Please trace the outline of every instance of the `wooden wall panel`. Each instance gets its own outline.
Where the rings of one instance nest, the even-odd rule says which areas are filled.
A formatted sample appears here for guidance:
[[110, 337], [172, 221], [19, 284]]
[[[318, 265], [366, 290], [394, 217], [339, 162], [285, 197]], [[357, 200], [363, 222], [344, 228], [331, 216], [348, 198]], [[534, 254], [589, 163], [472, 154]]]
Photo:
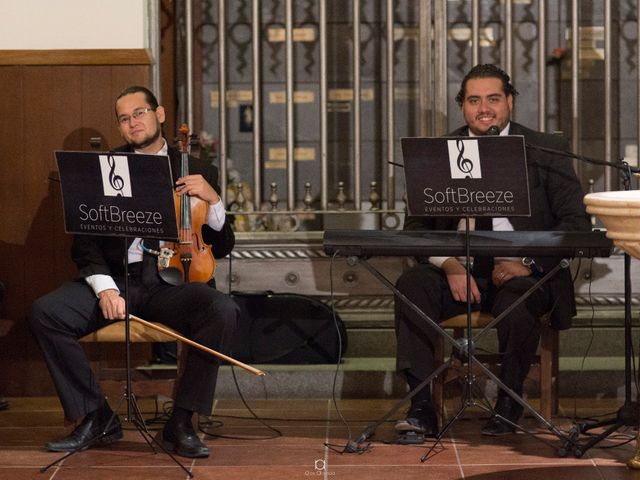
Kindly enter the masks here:
[[[60, 228], [60, 223], [51, 215], [54, 210], [53, 198], [50, 194], [54, 188], [48, 178], [56, 171], [53, 150], [62, 146], [64, 135], [64, 126], [68, 126], [77, 114], [73, 97], [67, 98], [69, 109], [62, 113], [55, 96], [68, 94], [63, 81], [70, 79], [69, 75], [64, 75], [54, 66], [36, 66], [24, 68], [24, 99], [25, 111], [24, 122], [31, 134], [29, 138], [25, 138], [25, 150], [22, 166], [25, 173], [26, 191], [24, 204], [26, 211], [23, 228], [25, 233], [25, 246], [29, 254], [24, 257], [25, 280], [29, 287], [26, 293], [25, 301], [29, 304], [36, 298], [51, 290], [56, 286], [57, 280], [54, 275], [42, 273], [55, 272], [54, 257], [51, 253], [55, 229]], [[69, 91], [72, 91], [72, 85], [68, 85]]]
[[[26, 318], [32, 301], [75, 275], [76, 270], [69, 257], [70, 237], [64, 231], [60, 192], [53, 152], [58, 149], [88, 150], [90, 137], [101, 136], [104, 149], [123, 143], [116, 128], [113, 106], [115, 97], [124, 87], [134, 84], [149, 85], [149, 65], [79, 65], [64, 64], [0, 66], [0, 91], [6, 92], [0, 98], [0, 212], [2, 224], [0, 232], [0, 279], [7, 288], [7, 299], [0, 312], [0, 394], [11, 396], [52, 395], [54, 391], [41, 355], [27, 328]], [[100, 355], [100, 347], [88, 347], [89, 358]]]
[[[79, 93], [81, 89], [81, 81], [85, 67], [76, 66], [72, 67], [55, 66], [53, 73], [53, 97], [51, 101], [51, 107], [54, 113], [55, 126], [51, 130], [50, 141], [64, 150], [85, 150], [89, 149], [76, 142], [79, 123], [83, 122], [82, 113], [83, 98]], [[52, 232], [52, 240], [53, 252], [51, 252], [55, 280], [72, 278], [76, 270], [69, 258], [71, 239], [64, 231], [64, 224], [62, 206], [62, 200], [55, 162], [52, 153], [48, 181], [47, 199], [43, 200], [43, 204], [50, 208], [51, 216], [55, 225]], [[47, 285], [47, 292], [52, 288], [56, 288], [58, 284]]]
[[[0, 96], [0, 170], [0, 279], [6, 287], [6, 299], [0, 310], [1, 327], [0, 332], [0, 355], [1, 369], [0, 392], [14, 390], [8, 388], [10, 383], [17, 383], [25, 371], [26, 359], [22, 356], [26, 346], [24, 334], [16, 335], [23, 317], [26, 290], [23, 260], [25, 255], [25, 245], [24, 218], [27, 211], [25, 207], [25, 173], [21, 166], [24, 155], [24, 140], [26, 136], [24, 119], [22, 67], [0, 67], [0, 90], [6, 93]], [[25, 363], [21, 364], [15, 359], [24, 359]]]
[[38, 364], [39, 355], [35, 345], [30, 337], [26, 322], [27, 309], [34, 299], [54, 288], [56, 279], [50, 272], [54, 271], [54, 258], [51, 254], [53, 247], [52, 242], [56, 221], [51, 216], [53, 207], [48, 178], [53, 170], [52, 150], [50, 146], [55, 144], [53, 132], [56, 112], [53, 107], [53, 97], [55, 93], [56, 79], [53, 73], [55, 67], [49, 66], [22, 68], [23, 89], [24, 125], [30, 135], [24, 137], [24, 155], [20, 164], [23, 171], [25, 188], [24, 205], [25, 214], [21, 228], [23, 232], [25, 253], [22, 264], [25, 280], [24, 302], [25, 312], [21, 320], [16, 322], [13, 332], [13, 338], [23, 346], [28, 355], [29, 363], [23, 366], [20, 361], [13, 364], [24, 369], [18, 378], [31, 380], [36, 376], [38, 385], [48, 385], [49, 381]]
[[118, 140], [113, 138], [113, 133], [112, 129], [115, 123], [115, 117], [113, 105], [115, 97], [112, 91], [112, 84], [111, 71], [113, 67], [93, 67], [84, 69], [82, 78], [81, 93], [83, 98], [82, 111], [83, 129], [81, 133], [82, 149], [91, 149], [90, 141], [91, 137], [98, 137], [102, 138], [100, 150], [108, 150], [115, 147]]

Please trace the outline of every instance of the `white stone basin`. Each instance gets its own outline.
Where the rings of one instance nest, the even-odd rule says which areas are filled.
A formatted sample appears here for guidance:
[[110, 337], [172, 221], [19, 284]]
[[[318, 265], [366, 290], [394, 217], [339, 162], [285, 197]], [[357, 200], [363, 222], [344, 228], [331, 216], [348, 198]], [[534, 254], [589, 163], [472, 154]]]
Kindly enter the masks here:
[[586, 195], [584, 201], [588, 213], [594, 215], [603, 223], [607, 230], [606, 236], [613, 240], [615, 244], [634, 257], [640, 259], [640, 190], [631, 190], [629, 191], [618, 191], [591, 193]]

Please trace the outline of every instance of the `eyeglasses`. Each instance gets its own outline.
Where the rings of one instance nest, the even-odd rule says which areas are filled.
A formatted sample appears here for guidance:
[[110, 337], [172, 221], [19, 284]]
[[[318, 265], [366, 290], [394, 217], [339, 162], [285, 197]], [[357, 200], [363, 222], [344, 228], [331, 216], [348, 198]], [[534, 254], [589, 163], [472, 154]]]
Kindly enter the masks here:
[[123, 125], [129, 123], [132, 119], [137, 120], [142, 116], [150, 111], [156, 111], [152, 108], [148, 107], [146, 108], [139, 108], [133, 111], [132, 115], [121, 115], [118, 119], [119, 124]]

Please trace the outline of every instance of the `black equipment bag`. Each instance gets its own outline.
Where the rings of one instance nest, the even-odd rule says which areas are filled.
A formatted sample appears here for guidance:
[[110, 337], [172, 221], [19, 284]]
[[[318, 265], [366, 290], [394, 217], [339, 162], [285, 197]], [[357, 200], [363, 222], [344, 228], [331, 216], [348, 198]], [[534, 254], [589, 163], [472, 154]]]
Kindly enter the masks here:
[[345, 327], [338, 314], [334, 314], [331, 308], [319, 301], [309, 297], [295, 294], [253, 293], [245, 293], [233, 292], [231, 296], [241, 309], [239, 326], [234, 336], [231, 355], [237, 360], [247, 363], [308, 364], [336, 363], [346, 349], [347, 340]]

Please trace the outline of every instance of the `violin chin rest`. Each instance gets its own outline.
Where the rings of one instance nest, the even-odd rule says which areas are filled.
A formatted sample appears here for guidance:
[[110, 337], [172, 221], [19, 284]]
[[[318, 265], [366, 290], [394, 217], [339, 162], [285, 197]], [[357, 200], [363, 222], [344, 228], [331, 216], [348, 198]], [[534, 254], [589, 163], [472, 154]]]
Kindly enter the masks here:
[[183, 284], [182, 272], [178, 268], [174, 267], [169, 267], [159, 271], [159, 275], [163, 281], [171, 285], [177, 286]]

